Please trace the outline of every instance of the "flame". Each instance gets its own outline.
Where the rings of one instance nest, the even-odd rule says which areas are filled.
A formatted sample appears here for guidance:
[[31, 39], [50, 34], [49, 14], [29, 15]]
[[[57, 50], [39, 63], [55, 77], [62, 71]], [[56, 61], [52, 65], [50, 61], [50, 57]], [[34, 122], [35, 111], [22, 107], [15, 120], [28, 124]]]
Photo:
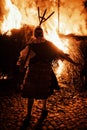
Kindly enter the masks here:
[[10, 0], [6, 0], [5, 3], [6, 4], [5, 7], [7, 11], [8, 9], [8, 13], [7, 16], [4, 16], [4, 22], [2, 23], [2, 27], [1, 32], [4, 33], [14, 28], [18, 28], [16, 29], [20, 28], [21, 24], [21, 16], [22, 18], [21, 14], [16, 6], [12, 4]]
[[[87, 11], [83, 4], [84, 2], [84, 0], [78, 0], [75, 2], [73, 2], [73, 0], [70, 1], [66, 0], [50, 0], [41, 2], [43, 1], [41, 0], [31, 0], [33, 1], [27, 0], [28, 1], [20, 0], [1, 0], [0, 8], [1, 14], [2, 16], [3, 14], [3, 19], [1, 15], [0, 17], [0, 21], [1, 31], [3, 33], [14, 28], [19, 28], [24, 24], [34, 25], [38, 25], [39, 20], [38, 19], [37, 7], [39, 6], [42, 11], [41, 12], [43, 12], [43, 10], [47, 8], [48, 10], [48, 16], [50, 12], [55, 11], [55, 15], [52, 16], [51, 19], [46, 22], [48, 29], [53, 22], [53, 24], [55, 29], [57, 28], [57, 29], [59, 28], [60, 30], [61, 33], [66, 34], [72, 33], [80, 35], [87, 35], [86, 21], [87, 17], [86, 12]], [[60, 1], [59, 14], [59, 22], [58, 20], [58, 1]], [[6, 10], [8, 13], [3, 12], [2, 10]], [[51, 32], [56, 30], [52, 30], [54, 29], [52, 28]], [[4, 1], [4, 8], [3, 5], [3, 1]], [[58, 21], [59, 23], [59, 27], [58, 28]], [[50, 23], [48, 27], [48, 25], [47, 23]], [[54, 20], [51, 22], [50, 21], [50, 20]], [[2, 21], [2, 25], [1, 27], [1, 23]], [[12, 3], [13, 1], [14, 3], [14, 4]]]
[[[64, 51], [63, 52], [68, 53], [70, 51], [68, 49], [69, 44], [68, 44], [68, 39], [67, 39], [63, 41], [61, 40], [58, 35], [58, 32], [56, 31], [57, 30], [57, 27], [54, 26], [56, 24], [56, 20], [55, 23], [54, 23], [54, 19], [52, 21], [50, 21], [50, 27], [48, 28], [48, 31], [44, 31], [45, 32], [45, 38], [54, 43], [53, 44], [59, 48]], [[56, 65], [57, 69], [56, 69], [56, 74], [58, 74], [58, 76], [60, 76], [64, 69], [65, 65], [61, 60], [56, 61], [58, 62], [57, 64], [58, 64], [58, 67]], [[47, 29], [45, 28], [45, 29]], [[56, 18], [55, 18], [56, 19]], [[54, 24], [53, 23], [54, 23]]]

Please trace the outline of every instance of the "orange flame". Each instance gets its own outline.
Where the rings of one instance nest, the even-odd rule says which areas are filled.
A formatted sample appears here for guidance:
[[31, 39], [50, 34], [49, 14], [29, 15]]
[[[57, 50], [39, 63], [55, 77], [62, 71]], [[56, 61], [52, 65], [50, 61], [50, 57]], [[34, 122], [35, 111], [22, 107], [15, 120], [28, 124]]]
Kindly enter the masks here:
[[10, 0], [6, 0], [5, 5], [6, 3], [5, 7], [7, 11], [8, 9], [8, 15], [6, 16], [4, 16], [4, 22], [2, 24], [1, 32], [4, 33], [14, 28], [18, 28], [16, 29], [20, 28], [21, 24], [21, 16], [22, 18], [21, 14], [16, 6], [12, 4]]

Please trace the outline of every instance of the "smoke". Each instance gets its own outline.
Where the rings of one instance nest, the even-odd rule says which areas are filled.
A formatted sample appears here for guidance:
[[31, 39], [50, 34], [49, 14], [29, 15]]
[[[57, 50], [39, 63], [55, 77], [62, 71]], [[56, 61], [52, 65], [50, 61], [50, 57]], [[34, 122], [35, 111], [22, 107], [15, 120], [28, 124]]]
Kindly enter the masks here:
[[[44, 1], [40, 0], [11, 0], [12, 4], [14, 4], [18, 8], [22, 15], [22, 24], [36, 25], [36, 27], [39, 23], [38, 14], [38, 9], [37, 11], [38, 6], [40, 8], [40, 12], [41, 16], [42, 16], [45, 9], [47, 9], [47, 11], [45, 17], [46, 17], [54, 11], [56, 11], [55, 12], [52, 17], [49, 18], [44, 24], [44, 25], [46, 28], [51, 26], [49, 22], [50, 21], [52, 21], [53, 26], [55, 25], [54, 21], [55, 23], [56, 21], [56, 28], [59, 29], [60, 33], [68, 34], [71, 33], [82, 35], [87, 35], [86, 20], [87, 17], [86, 10], [83, 3], [84, 3], [85, 0], [75, 0], [77, 1], [69, 0], [59, 0], [60, 4], [59, 11], [59, 20], [58, 17], [58, 0], [48, 0]], [[5, 2], [8, 0], [1, 0], [0, 9], [0, 26], [3, 21], [3, 18], [7, 15], [8, 11], [8, 10], [5, 9]], [[59, 24], [59, 28], [58, 26]]]

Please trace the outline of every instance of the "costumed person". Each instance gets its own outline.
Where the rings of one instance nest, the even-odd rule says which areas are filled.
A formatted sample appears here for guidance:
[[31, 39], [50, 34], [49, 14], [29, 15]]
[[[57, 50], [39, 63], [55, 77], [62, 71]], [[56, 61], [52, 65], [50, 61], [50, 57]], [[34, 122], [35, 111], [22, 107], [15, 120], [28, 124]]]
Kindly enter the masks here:
[[59, 89], [57, 90], [61, 89], [59, 88], [57, 80], [52, 68], [52, 60], [59, 59], [64, 59], [70, 62], [75, 65], [77, 64], [70, 58], [68, 57], [70, 56], [59, 49], [49, 41], [44, 38], [43, 29], [39, 26], [35, 28], [34, 33], [34, 37], [26, 46], [26, 47], [21, 53], [20, 59], [23, 59], [23, 57], [26, 57], [26, 53], [24, 52], [28, 52], [27, 58], [25, 66], [27, 67], [26, 73], [24, 79], [22, 91], [22, 95], [24, 98], [28, 98], [28, 103], [27, 116], [25, 120], [25, 125], [27, 121], [27, 126], [29, 121], [30, 121], [32, 108], [34, 101], [34, 99], [41, 99], [43, 100], [42, 117], [46, 117], [48, 113], [48, 110], [46, 108], [46, 101], [50, 95], [51, 96], [53, 94], [53, 90], [55, 89]]

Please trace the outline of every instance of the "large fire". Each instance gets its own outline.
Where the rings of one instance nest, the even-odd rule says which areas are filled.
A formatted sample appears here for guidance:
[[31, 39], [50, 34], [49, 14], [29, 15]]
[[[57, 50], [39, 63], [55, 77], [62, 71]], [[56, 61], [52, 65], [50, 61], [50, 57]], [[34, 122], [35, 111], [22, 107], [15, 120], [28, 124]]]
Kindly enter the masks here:
[[[42, 3], [42, 0], [35, 0], [29, 1], [31, 0], [26, 1], [22, 0], [1, 0], [1, 8], [0, 6], [1, 11], [0, 22], [0, 26], [1, 30], [0, 31], [2, 34], [14, 28], [20, 29], [24, 24], [37, 26], [39, 23], [37, 8], [40, 7], [40, 10], [42, 14], [44, 10], [47, 9], [47, 16], [54, 11], [55, 13], [45, 22], [42, 25], [45, 34], [45, 38], [51, 41], [57, 46], [64, 51], [64, 52], [69, 53], [69, 44], [67, 39], [63, 41], [63, 40], [60, 39], [58, 33], [68, 34], [71, 33], [82, 35], [82, 34], [86, 35], [87, 33], [85, 21], [85, 15], [80, 13], [85, 11], [84, 10], [82, 5], [82, 1], [80, 0], [75, 1], [75, 3], [74, 4], [73, 0], [60, 0], [62, 1], [53, 0], [43, 1]], [[64, 65], [61, 61], [59, 61], [58, 73], [60, 73], [63, 71]], [[60, 2], [60, 7], [59, 7], [58, 6], [58, 2]], [[80, 8], [78, 10], [78, 7], [82, 7]], [[61, 63], [61, 68], [60, 66]], [[73, 5], [72, 3], [73, 1]], [[58, 7], [59, 9], [58, 11]]]

